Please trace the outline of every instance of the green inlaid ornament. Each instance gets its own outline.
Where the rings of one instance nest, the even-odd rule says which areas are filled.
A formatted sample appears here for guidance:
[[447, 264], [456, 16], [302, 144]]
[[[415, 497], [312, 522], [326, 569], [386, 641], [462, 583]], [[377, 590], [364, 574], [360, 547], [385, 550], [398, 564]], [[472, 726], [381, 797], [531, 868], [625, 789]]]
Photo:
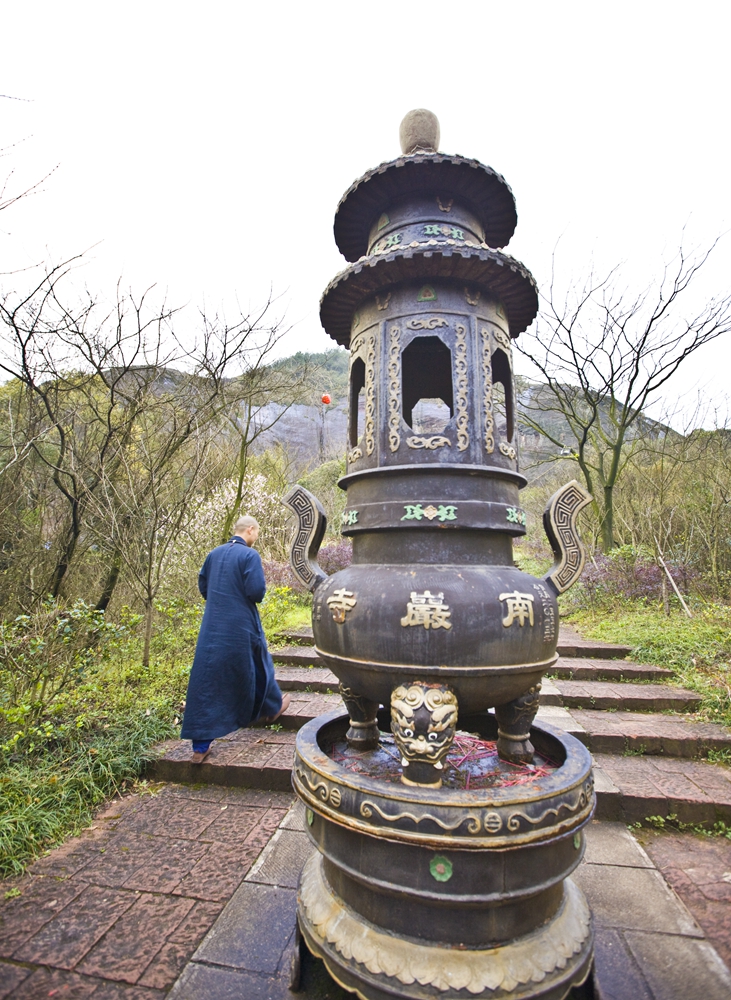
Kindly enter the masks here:
[[452, 863], [446, 858], [437, 854], [430, 862], [429, 866], [432, 877], [439, 882], [446, 882], [452, 877], [453, 871]]

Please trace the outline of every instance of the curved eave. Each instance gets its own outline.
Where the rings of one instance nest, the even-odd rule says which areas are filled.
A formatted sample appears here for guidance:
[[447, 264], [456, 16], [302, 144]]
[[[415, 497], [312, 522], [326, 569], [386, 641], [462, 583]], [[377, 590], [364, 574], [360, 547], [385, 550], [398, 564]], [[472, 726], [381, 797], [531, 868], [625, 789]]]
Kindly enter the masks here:
[[483, 246], [420, 245], [385, 254], [362, 258], [341, 272], [330, 283], [321, 297], [320, 316], [323, 328], [339, 344], [349, 347], [353, 314], [366, 298], [407, 282], [428, 282], [439, 279], [476, 286], [498, 299], [504, 307], [508, 320], [511, 336], [516, 337], [532, 323], [538, 311], [538, 298], [535, 279], [521, 263], [507, 255]]
[[396, 200], [406, 195], [455, 197], [469, 205], [485, 227], [485, 240], [492, 247], [503, 247], [510, 241], [518, 222], [514, 196], [505, 179], [491, 168], [474, 159], [435, 153], [418, 153], [384, 163], [369, 171], [351, 185], [339, 202], [334, 221], [334, 236], [339, 249], [348, 261], [355, 262], [367, 249], [369, 230], [376, 218]]

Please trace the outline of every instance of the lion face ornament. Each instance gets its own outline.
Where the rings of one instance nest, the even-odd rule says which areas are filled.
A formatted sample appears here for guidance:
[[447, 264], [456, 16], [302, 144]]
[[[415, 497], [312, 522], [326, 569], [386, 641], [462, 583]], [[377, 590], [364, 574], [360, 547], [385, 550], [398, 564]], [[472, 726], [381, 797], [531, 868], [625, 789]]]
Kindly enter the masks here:
[[457, 699], [451, 689], [441, 685], [414, 682], [408, 685], [401, 685], [393, 690], [391, 702], [392, 716], [392, 731], [401, 756], [401, 762], [404, 769], [402, 781], [407, 784], [427, 784], [439, 788], [441, 781], [442, 761], [449, 751], [454, 738], [458, 715]]

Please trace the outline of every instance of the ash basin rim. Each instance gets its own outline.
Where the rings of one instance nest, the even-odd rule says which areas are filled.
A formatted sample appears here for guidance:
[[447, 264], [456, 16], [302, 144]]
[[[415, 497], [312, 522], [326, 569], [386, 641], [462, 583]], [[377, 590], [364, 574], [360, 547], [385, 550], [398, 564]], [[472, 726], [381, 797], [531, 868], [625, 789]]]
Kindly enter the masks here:
[[[317, 737], [327, 728], [342, 729], [338, 736], [344, 736], [349, 724], [349, 716], [337, 709], [311, 720], [298, 731], [296, 739], [296, 755], [312, 772], [355, 791], [383, 797], [386, 801], [422, 805], [435, 808], [488, 808], [492, 806], [538, 803], [570, 790], [585, 781], [591, 775], [592, 765], [591, 754], [577, 739], [545, 722], [531, 728], [531, 738], [537, 743], [545, 743], [540, 737], [546, 735], [553, 744], [558, 743], [565, 758], [550, 775], [537, 779], [543, 786], [529, 794], [524, 794], [531, 784], [493, 789], [463, 790], [443, 787], [439, 789], [383, 782], [349, 770], [336, 762], [323, 750]], [[516, 796], [516, 787], [521, 789], [521, 796]], [[556, 760], [556, 753], [547, 755]], [[476, 716], [466, 716], [474, 721]]]

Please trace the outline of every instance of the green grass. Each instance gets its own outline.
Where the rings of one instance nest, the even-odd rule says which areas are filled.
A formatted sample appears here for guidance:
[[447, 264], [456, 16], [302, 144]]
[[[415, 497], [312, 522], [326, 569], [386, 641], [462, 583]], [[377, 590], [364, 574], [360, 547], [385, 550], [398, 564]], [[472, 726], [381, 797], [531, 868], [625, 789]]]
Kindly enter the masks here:
[[644, 821], [638, 821], [629, 828], [635, 830], [640, 830], [644, 827], [653, 829], [657, 831], [668, 831], [689, 832], [698, 836], [713, 837], [722, 837], [731, 840], [731, 826], [720, 820], [710, 824], [689, 824], [679, 821], [677, 814], [669, 814], [664, 817], [657, 815], [645, 817]]
[[[178, 640], [163, 648], [164, 636], [156, 635], [155, 654], [148, 669], [141, 666], [139, 638], [134, 635], [87, 671], [82, 681], [66, 690], [34, 721], [7, 712], [0, 723], [0, 876], [19, 875], [30, 861], [89, 824], [96, 809], [114, 794], [132, 786], [142, 773], [156, 743], [177, 735], [194, 643], [179, 630]], [[163, 633], [168, 629], [164, 622], [159, 631]]]
[[731, 725], [731, 606], [712, 604], [700, 604], [693, 610], [694, 618], [688, 618], [680, 609], [667, 616], [661, 608], [639, 602], [628, 602], [610, 607], [575, 611], [566, 619], [588, 638], [633, 646], [632, 660], [673, 669], [676, 684], [699, 693], [703, 699], [696, 717]]
[[289, 630], [300, 630], [306, 627], [310, 627], [312, 622], [312, 609], [310, 605], [297, 604], [290, 608], [283, 617], [280, 625], [278, 631]]

